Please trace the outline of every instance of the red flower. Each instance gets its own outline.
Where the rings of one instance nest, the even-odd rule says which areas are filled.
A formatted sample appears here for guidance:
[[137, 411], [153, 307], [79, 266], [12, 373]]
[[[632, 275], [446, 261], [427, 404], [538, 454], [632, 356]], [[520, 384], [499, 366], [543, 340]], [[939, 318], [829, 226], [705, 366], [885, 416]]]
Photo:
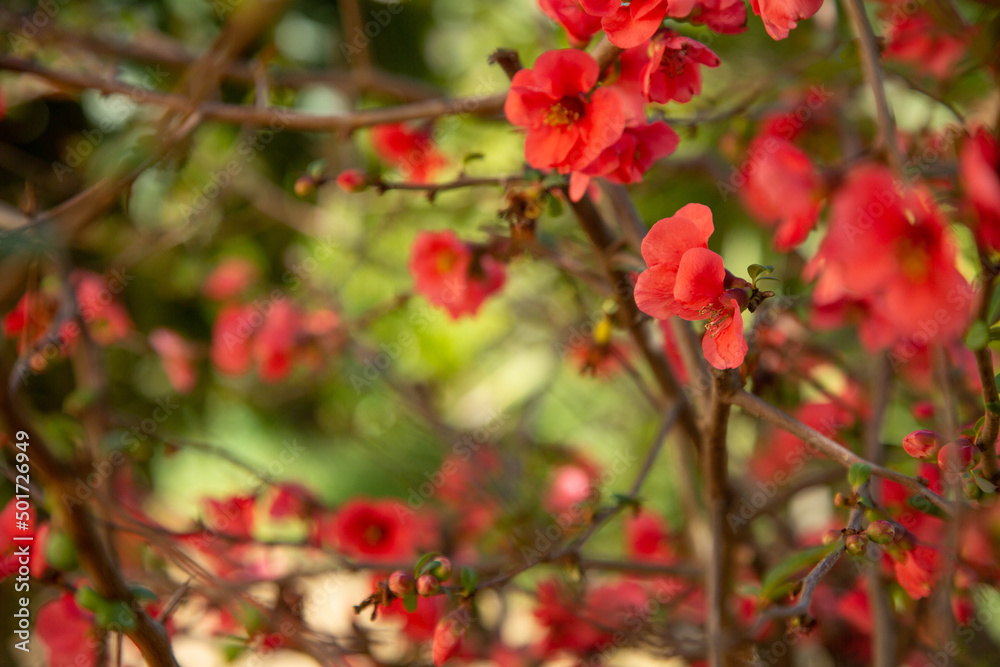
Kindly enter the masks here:
[[211, 359], [214, 366], [223, 373], [237, 375], [247, 372], [251, 364], [250, 351], [250, 337], [254, 331], [248, 317], [254, 312], [252, 308], [234, 305], [230, 305], [223, 308], [215, 320], [212, 336]]
[[920, 599], [929, 595], [940, 573], [941, 561], [941, 556], [939, 552], [929, 546], [919, 545], [910, 550], [906, 551], [902, 559], [893, 563], [897, 579], [900, 584], [913, 599]]
[[678, 211], [673, 217], [658, 221], [643, 240], [641, 251], [649, 268], [640, 275], [635, 288], [636, 303], [641, 310], [659, 319], [676, 315], [689, 320], [709, 319], [702, 343], [706, 359], [716, 368], [735, 368], [741, 365], [748, 348], [742, 333], [741, 308], [747, 298], [744, 290], [726, 288], [727, 274], [721, 257], [707, 248], [707, 240], [714, 229], [710, 210], [702, 204], [689, 204]]
[[639, 560], [669, 561], [674, 557], [668, 542], [670, 535], [668, 527], [663, 519], [649, 511], [643, 510], [637, 515], [628, 517], [625, 522], [626, 549], [631, 556]]
[[401, 124], [388, 124], [374, 127], [371, 132], [373, 148], [380, 159], [398, 169], [405, 177], [417, 182], [427, 182], [436, 173], [448, 163], [434, 146], [429, 127], [416, 128]]
[[304, 324], [301, 313], [289, 303], [287, 298], [275, 302], [271, 311], [253, 338], [252, 352], [260, 378], [266, 382], [278, 382], [289, 374], [296, 359]]
[[743, 0], [697, 0], [688, 20], [695, 24], [703, 24], [715, 32], [725, 34], [735, 34], [745, 31], [747, 26], [747, 11]]
[[671, 30], [664, 30], [652, 37], [650, 49], [650, 59], [643, 73], [643, 92], [649, 101], [663, 103], [674, 101], [685, 104], [701, 92], [700, 64], [710, 67], [718, 67], [721, 61], [712, 50], [695, 40], [678, 34]]
[[224, 260], [212, 271], [203, 284], [202, 292], [207, 298], [219, 301], [224, 301], [239, 295], [258, 278], [259, 272], [257, 265], [247, 259], [240, 257], [233, 257]]
[[364, 191], [368, 184], [368, 176], [362, 171], [358, 169], [346, 169], [339, 174], [336, 179], [336, 183], [341, 190], [347, 193], [356, 193]]
[[799, 20], [810, 18], [817, 12], [824, 0], [751, 0], [751, 6], [755, 14], [761, 16], [767, 33], [775, 40], [785, 39], [791, 29], [795, 28]]
[[152, 348], [160, 357], [163, 368], [171, 385], [177, 392], [182, 394], [190, 392], [197, 382], [197, 372], [193, 366], [194, 349], [187, 341], [174, 331], [166, 328], [157, 328], [149, 334], [149, 343]]
[[585, 11], [593, 15], [602, 17], [602, 25], [611, 43], [622, 48], [632, 48], [649, 39], [660, 27], [668, 14], [672, 17], [684, 17], [690, 13], [694, 5], [694, 0], [633, 0], [626, 5], [618, 0], [580, 0], [581, 5]]
[[[927, 189], [920, 185], [909, 187], [897, 182], [887, 167], [868, 163], [853, 170], [832, 198], [829, 230], [817, 253], [807, 267], [806, 276], [820, 276], [813, 294], [813, 303], [823, 306], [845, 299], [864, 302], [898, 338], [907, 337], [922, 345], [934, 336], [946, 339], [964, 332], [970, 313], [969, 299], [955, 300], [954, 294], [969, 294], [969, 287], [955, 266], [956, 250], [943, 218]], [[928, 322], [934, 323], [933, 331], [928, 329]]]
[[740, 191], [744, 205], [755, 217], [768, 226], [778, 225], [773, 245], [779, 250], [788, 250], [804, 241], [815, 225], [819, 214], [822, 195], [822, 180], [807, 155], [787, 140], [772, 136], [761, 136], [753, 141], [748, 150], [751, 157], [742, 169], [747, 182]]
[[537, 59], [533, 68], [521, 70], [515, 74], [505, 104], [506, 117], [514, 125], [526, 128], [525, 155], [530, 166], [541, 169], [554, 167], [563, 173], [586, 166], [620, 138], [625, 126], [624, 106], [617, 93], [607, 88], [598, 88], [591, 93], [598, 81], [599, 67], [593, 57], [579, 50], [567, 49], [546, 52]]
[[418, 234], [412, 248], [409, 269], [415, 284], [415, 289], [432, 303], [446, 308], [454, 320], [464, 315], [474, 315], [488, 296], [502, 288], [505, 281], [504, 265], [491, 256], [476, 253], [467, 245], [461, 242], [451, 230], [441, 232], [422, 232]]
[[254, 497], [244, 496], [235, 496], [225, 500], [207, 499], [205, 509], [205, 514], [208, 526], [226, 535], [230, 535], [246, 539], [250, 539], [253, 527], [253, 517], [256, 501]]
[[443, 665], [448, 660], [459, 652], [466, 627], [454, 616], [449, 616], [439, 622], [434, 631], [432, 647], [432, 658], [435, 666]]
[[542, 12], [565, 29], [569, 40], [572, 45], [578, 47], [585, 46], [593, 35], [601, 29], [601, 18], [587, 13], [581, 7], [580, 0], [539, 0], [539, 6]]
[[912, 10], [903, 8], [904, 16], [899, 15], [900, 9], [898, 5], [888, 20], [889, 28], [886, 34], [887, 46], [884, 51], [885, 59], [911, 64], [916, 70], [942, 80], [954, 72], [955, 67], [965, 54], [966, 46], [971, 40], [972, 35], [968, 33], [958, 36], [952, 34], [927, 13], [909, 15]]
[[124, 308], [114, 300], [113, 295], [120, 286], [113, 286], [96, 273], [83, 270], [75, 270], [69, 280], [75, 285], [77, 304], [88, 332], [95, 342], [102, 345], [109, 345], [124, 339], [132, 328], [132, 322]]
[[581, 170], [572, 172], [570, 183], [570, 198], [574, 201], [581, 199], [589, 186], [592, 177], [599, 176], [615, 183], [627, 184], [640, 182], [645, 174], [654, 162], [673, 153], [679, 142], [679, 138], [675, 131], [662, 121], [657, 121], [653, 123], [626, 128], [620, 139], [612, 146], [606, 149], [590, 164]]
[[595, 497], [599, 480], [596, 470], [589, 466], [584, 465], [567, 464], [558, 467], [552, 471], [550, 484], [543, 502], [545, 510], [552, 514], [571, 514], [579, 511], [579, 507]]
[[960, 154], [960, 175], [964, 191], [971, 202], [977, 214], [978, 220], [976, 231], [981, 240], [993, 249], [1000, 249], [1000, 148], [996, 138], [981, 126], [963, 144]]
[[37, 612], [36, 631], [46, 650], [49, 667], [91, 667], [96, 664], [97, 658], [95, 649], [98, 644], [91, 636], [93, 628], [93, 614], [79, 607], [71, 593], [65, 593], [59, 598], [46, 603]]
[[[43, 348], [34, 354], [30, 364], [32, 368], [39, 371], [45, 368], [48, 362], [44, 353], [44, 339], [57, 313], [59, 306], [58, 299], [46, 290], [29, 290], [22, 295], [13, 309], [3, 318], [3, 332], [6, 337], [18, 339], [18, 354], [23, 355], [38, 347]], [[75, 322], [67, 321], [60, 326], [55, 343], [58, 344], [60, 354], [66, 354], [71, 350], [79, 334], [79, 329]]]
[[331, 543], [344, 554], [377, 560], [390, 560], [408, 558], [413, 554], [415, 537], [404, 515], [397, 512], [397, 503], [393, 501], [354, 499], [343, 505], [332, 518], [325, 520], [321, 528], [323, 543]]

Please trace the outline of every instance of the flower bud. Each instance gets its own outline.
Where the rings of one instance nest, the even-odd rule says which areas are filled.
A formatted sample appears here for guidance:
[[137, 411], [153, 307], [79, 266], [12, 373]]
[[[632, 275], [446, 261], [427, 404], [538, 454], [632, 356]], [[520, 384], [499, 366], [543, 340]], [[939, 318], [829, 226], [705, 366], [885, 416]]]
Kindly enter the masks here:
[[432, 564], [429, 572], [441, 582], [448, 580], [452, 574], [452, 565], [450, 559], [443, 557], [439, 557]]
[[432, 657], [435, 667], [443, 664], [460, 650], [463, 637], [465, 633], [465, 628], [455, 617], [450, 617], [440, 620], [434, 630], [432, 648]]
[[889, 521], [883, 520], [878, 520], [871, 523], [867, 528], [866, 533], [869, 539], [876, 544], [884, 545], [892, 542], [895, 536], [895, 530], [893, 526]]
[[848, 502], [846, 497], [842, 492], [837, 492], [834, 497], [833, 502], [835, 507], [840, 508], [844, 508], [848, 506]]
[[430, 574], [423, 574], [416, 581], [416, 588], [419, 595], [425, 597], [435, 596], [440, 590], [440, 582], [437, 578]]
[[317, 184], [316, 180], [311, 174], [304, 174], [297, 179], [294, 185], [294, 191], [297, 196], [304, 197], [314, 192]]
[[934, 431], [928, 430], [917, 430], [907, 435], [902, 441], [902, 445], [907, 454], [918, 459], [928, 460], [934, 457], [946, 440], [943, 436]]
[[403, 597], [411, 593], [415, 590], [415, 581], [413, 577], [410, 573], [402, 571], [395, 571], [390, 576], [388, 582], [389, 590], [395, 595], [399, 597]]
[[943, 446], [938, 453], [937, 460], [939, 466], [944, 472], [956, 474], [969, 470], [973, 465], [976, 449], [971, 439], [962, 437]]
[[356, 193], [364, 191], [368, 185], [368, 176], [359, 169], [347, 169], [340, 173], [336, 179], [337, 184], [344, 192], [351, 193]]
[[823, 534], [822, 539], [822, 544], [827, 545], [832, 544], [840, 539], [843, 531], [837, 530], [829, 530]]
[[855, 534], [847, 536], [845, 540], [846, 549], [852, 556], [862, 556], [865, 554], [867, 539], [864, 534]]

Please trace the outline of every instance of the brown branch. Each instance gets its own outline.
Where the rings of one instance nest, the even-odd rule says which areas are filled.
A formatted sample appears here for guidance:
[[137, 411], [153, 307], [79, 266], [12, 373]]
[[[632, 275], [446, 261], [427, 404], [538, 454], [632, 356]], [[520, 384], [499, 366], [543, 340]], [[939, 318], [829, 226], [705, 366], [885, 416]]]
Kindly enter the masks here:
[[[845, 545], [842, 540], [835, 548], [816, 565], [802, 581], [802, 589], [794, 605], [773, 607], [761, 614], [751, 631], [751, 636], [757, 633], [768, 621], [781, 618], [800, 617], [808, 614], [816, 589], [824, 577], [831, 571], [845, 551]], [[863, 513], [863, 508], [859, 505], [853, 509], [849, 518], [847, 529], [855, 531], [860, 530]]]
[[51, 499], [59, 499], [51, 503], [51, 508], [75, 546], [80, 564], [95, 589], [106, 600], [124, 602], [134, 612], [135, 624], [124, 631], [140, 650], [146, 662], [154, 667], [178, 667], [165, 628], [149, 616], [133, 595], [126, 582], [116, 567], [106, 544], [102, 541], [95, 519], [84, 502], [77, 499], [75, 486], [78, 480], [75, 468], [56, 457], [41, 435], [39, 429], [33, 428], [22, 418], [24, 408], [15, 404], [5, 386], [0, 383], [0, 407], [6, 427], [12, 432], [23, 431], [29, 435], [32, 465], [45, 482], [43, 486]]
[[173, 111], [189, 112], [195, 109], [204, 120], [213, 120], [257, 127], [267, 127], [306, 132], [351, 131], [370, 126], [462, 114], [490, 116], [502, 110], [507, 92], [489, 95], [476, 95], [455, 99], [441, 98], [421, 101], [402, 105], [364, 110], [350, 113], [323, 115], [298, 112], [285, 108], [259, 109], [251, 106], [235, 105], [213, 102], [202, 102], [195, 106], [187, 96], [147, 89], [82, 73], [56, 71], [22, 58], [0, 55], [0, 69], [34, 75], [66, 88], [79, 91], [91, 89], [107, 94], [113, 93], [126, 95], [140, 103], [160, 106]]
[[885, 77], [875, 36], [867, 16], [863, 0], [846, 0], [845, 6], [853, 24], [859, 41], [862, 64], [864, 73], [875, 99], [880, 140], [893, 167], [901, 178], [905, 178], [902, 159], [899, 149], [895, 120], [887, 99], [884, 84]]
[[729, 417], [731, 406], [727, 399], [732, 390], [735, 379], [733, 371], [713, 371], [714, 381], [710, 405], [706, 418], [706, 426], [702, 448], [702, 458], [706, 500], [710, 516], [711, 544], [709, 563], [705, 573], [708, 614], [707, 630], [709, 651], [708, 664], [713, 667], [729, 664], [728, 653], [730, 645], [728, 634], [732, 626], [729, 602], [732, 581], [731, 572], [732, 546], [730, 538], [732, 534], [727, 528], [726, 519], [730, 505], [730, 488], [728, 474], [728, 461], [727, 438]]
[[770, 404], [764, 400], [743, 390], [736, 390], [729, 399], [732, 404], [741, 408], [747, 413], [761, 418], [798, 437], [814, 448], [822, 452], [841, 465], [848, 468], [858, 463], [866, 464], [871, 467], [872, 474], [898, 483], [916, 492], [920, 497], [936, 506], [948, 516], [952, 516], [956, 513], [951, 502], [935, 493], [915, 478], [884, 467], [868, 460]]
[[[975, 355], [983, 397], [985, 416], [983, 426], [976, 440], [976, 445], [981, 454], [983, 476], [994, 483], [998, 483], [998, 464], [995, 443], [1000, 432], [1000, 415], [995, 411], [1000, 409], [1000, 400], [995, 379], [992, 353], [987, 345], [975, 351]], [[988, 324], [989, 312], [994, 291], [993, 278], [996, 274], [996, 269], [990, 262], [986, 248], [977, 243], [982, 271], [983, 286], [977, 319]]]

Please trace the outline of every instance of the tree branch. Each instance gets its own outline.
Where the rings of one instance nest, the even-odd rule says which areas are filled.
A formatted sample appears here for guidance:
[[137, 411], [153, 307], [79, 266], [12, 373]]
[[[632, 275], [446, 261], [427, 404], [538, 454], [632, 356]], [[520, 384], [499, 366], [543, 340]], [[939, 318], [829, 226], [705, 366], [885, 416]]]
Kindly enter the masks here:
[[869, 464], [874, 475], [896, 482], [916, 492], [919, 496], [933, 504], [949, 516], [956, 514], [951, 502], [935, 493], [916, 479], [867, 460], [840, 444], [763, 400], [743, 390], [736, 390], [729, 399], [732, 404], [738, 406], [748, 413], [763, 419], [798, 437], [816, 449], [822, 452], [841, 465], [848, 468], [858, 463]]

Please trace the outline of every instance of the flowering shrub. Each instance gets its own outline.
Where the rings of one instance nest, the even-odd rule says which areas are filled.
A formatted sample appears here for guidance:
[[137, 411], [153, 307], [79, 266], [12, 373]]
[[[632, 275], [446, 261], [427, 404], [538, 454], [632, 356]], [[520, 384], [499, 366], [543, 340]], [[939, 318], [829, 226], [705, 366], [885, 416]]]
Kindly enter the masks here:
[[1000, 159], [996, 107], [996, 2], [935, 3], [699, 0], [375, 3], [214, 3], [212, 13], [180, 3], [100, 3], [101, 31], [77, 8], [40, 5], [35, 14], [4, 13], [11, 53], [0, 56], [5, 173], [0, 178], [0, 316], [0, 446], [7, 480], [0, 489], [0, 578], [15, 612], [1, 662], [79, 665], [281, 664], [305, 660], [324, 665], [625, 665], [667, 657], [681, 664], [983, 665], [997, 655], [1000, 393], [994, 358], [1000, 339]]

